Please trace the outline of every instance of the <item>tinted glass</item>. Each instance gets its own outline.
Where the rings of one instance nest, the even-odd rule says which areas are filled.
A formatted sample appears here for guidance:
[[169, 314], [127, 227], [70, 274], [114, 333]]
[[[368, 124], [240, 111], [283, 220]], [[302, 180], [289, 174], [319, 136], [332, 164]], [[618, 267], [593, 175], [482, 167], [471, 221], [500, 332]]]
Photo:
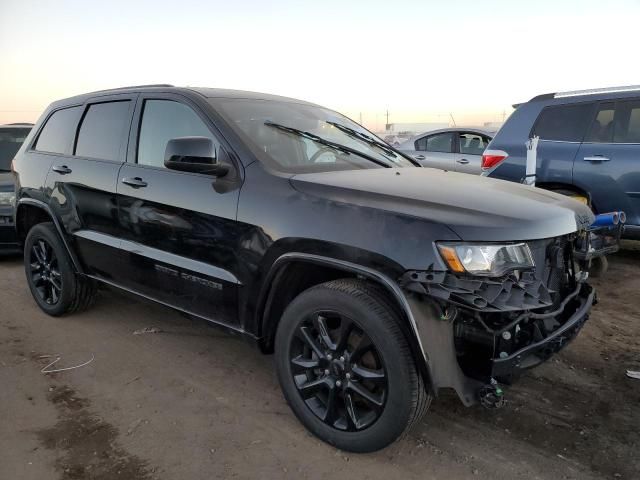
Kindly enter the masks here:
[[640, 143], [640, 101], [637, 100], [633, 101], [618, 102], [616, 109], [614, 136], [614, 142], [619, 143]]
[[604, 103], [600, 105], [594, 121], [585, 140], [586, 142], [605, 143], [612, 141], [614, 124], [615, 103], [611, 102], [609, 103]]
[[473, 155], [482, 155], [488, 144], [489, 139], [485, 137], [478, 134], [470, 133], [462, 133], [459, 135], [460, 149], [460, 153], [464, 154]]
[[578, 142], [582, 141], [586, 130], [591, 120], [595, 105], [591, 103], [589, 104], [583, 104], [556, 106], [545, 108], [540, 115], [536, 123], [533, 134], [538, 136], [544, 140], [569, 141]]
[[422, 151], [452, 153], [453, 149], [453, 133], [441, 133], [443, 134], [438, 134], [421, 138], [416, 141], [416, 150]]
[[0, 128], [0, 171], [9, 171], [11, 162], [13, 158], [26, 138], [31, 128]]
[[[211, 98], [209, 101], [243, 140], [260, 161], [279, 171], [290, 173], [323, 172], [327, 171], [384, 168], [380, 164], [396, 167], [413, 166], [411, 162], [402, 156], [371, 144], [362, 137], [377, 138], [361, 126], [336, 112], [314, 105], [289, 101], [223, 98]], [[362, 153], [373, 160], [323, 144], [307, 135], [303, 136], [277, 128], [274, 124], [296, 129]], [[345, 127], [358, 133], [347, 132]]]
[[64, 154], [69, 146], [75, 133], [78, 119], [81, 112], [81, 107], [73, 107], [56, 111], [47, 121], [40, 133], [34, 148], [39, 151]]
[[217, 146], [217, 141], [208, 128], [201, 119], [190, 107], [177, 102], [165, 100], [147, 100], [145, 101], [139, 137], [137, 160], [139, 164], [160, 167], [164, 167], [164, 159], [165, 151], [168, 141], [175, 138], [190, 136], [198, 136], [210, 138]]
[[82, 121], [74, 155], [107, 160], [119, 160], [121, 147], [129, 126], [129, 117], [130, 101], [101, 103], [90, 105]]

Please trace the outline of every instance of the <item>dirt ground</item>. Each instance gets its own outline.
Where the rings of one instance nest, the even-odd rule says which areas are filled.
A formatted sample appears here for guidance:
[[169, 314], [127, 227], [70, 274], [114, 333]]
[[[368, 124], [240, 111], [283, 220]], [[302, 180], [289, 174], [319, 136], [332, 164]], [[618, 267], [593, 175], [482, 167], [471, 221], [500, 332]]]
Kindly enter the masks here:
[[[112, 290], [103, 290], [95, 307], [85, 313], [61, 319], [50, 318], [39, 311], [29, 295], [19, 257], [0, 259], [0, 479], [208, 479], [212, 478], [379, 479], [443, 478], [452, 479], [640, 479], [640, 381], [625, 378], [626, 368], [640, 369], [640, 245], [630, 242], [612, 259], [609, 273], [597, 282], [600, 301], [578, 339], [550, 362], [531, 372], [507, 392], [509, 406], [499, 411], [463, 408], [452, 394], [439, 397], [421, 424], [406, 438], [381, 452], [365, 455], [348, 454], [329, 447], [308, 434], [291, 413], [279, 390], [271, 357], [266, 357], [238, 338], [219, 333], [216, 329], [167, 309]], [[63, 357], [53, 368], [79, 364], [94, 358], [90, 365], [50, 375], [40, 372], [57, 354]], [[153, 326], [162, 332], [134, 335], [133, 331]]]

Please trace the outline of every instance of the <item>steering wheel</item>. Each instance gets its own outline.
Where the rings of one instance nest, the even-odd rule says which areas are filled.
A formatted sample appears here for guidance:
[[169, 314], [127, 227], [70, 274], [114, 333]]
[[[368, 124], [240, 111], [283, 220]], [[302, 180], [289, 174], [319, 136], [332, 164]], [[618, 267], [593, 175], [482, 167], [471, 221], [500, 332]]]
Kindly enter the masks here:
[[310, 163], [321, 163], [317, 161], [321, 156], [329, 153], [333, 154], [335, 159], [335, 154], [336, 150], [332, 148], [326, 146], [321, 148], [316, 152], [314, 153], [310, 159]]

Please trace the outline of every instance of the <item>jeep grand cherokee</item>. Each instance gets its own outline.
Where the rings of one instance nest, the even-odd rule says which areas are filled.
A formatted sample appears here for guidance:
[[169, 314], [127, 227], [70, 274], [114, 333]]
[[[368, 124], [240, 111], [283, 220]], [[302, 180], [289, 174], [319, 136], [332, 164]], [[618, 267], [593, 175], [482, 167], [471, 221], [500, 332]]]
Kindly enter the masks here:
[[522, 370], [537, 365], [568, 343], [586, 320], [595, 295], [573, 258], [574, 246], [595, 218], [587, 207], [562, 195], [497, 180], [423, 168], [341, 114], [307, 102], [256, 93], [159, 85], [96, 92], [55, 102], [45, 112], [16, 157], [17, 232], [23, 242], [26, 277], [35, 301], [44, 312], [57, 317], [89, 306], [99, 283], [108, 284], [207, 320], [252, 340], [266, 353], [274, 352], [279, 380], [286, 399], [301, 422], [318, 437], [343, 449], [364, 453], [385, 447], [418, 421], [441, 389], [453, 388], [466, 406], [480, 402], [492, 407], [501, 401], [499, 384], [512, 382]]

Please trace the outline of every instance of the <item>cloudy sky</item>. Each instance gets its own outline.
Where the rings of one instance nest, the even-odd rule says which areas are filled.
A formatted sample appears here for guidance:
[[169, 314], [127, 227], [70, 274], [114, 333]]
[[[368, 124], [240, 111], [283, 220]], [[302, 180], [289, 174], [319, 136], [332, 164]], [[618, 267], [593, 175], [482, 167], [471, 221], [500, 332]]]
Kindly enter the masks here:
[[347, 0], [297, 1], [272, 0], [72, 1], [0, 0], [0, 122], [35, 120], [44, 107], [55, 99], [97, 89], [148, 83], [222, 87], [267, 92], [305, 99], [345, 112], [357, 120], [361, 112], [368, 127], [384, 124], [384, 112], [389, 108], [392, 121], [447, 121], [451, 112], [459, 123], [495, 122], [511, 111], [510, 105], [544, 92], [640, 83], [637, 36], [640, 1], [621, 0], [595, 1], [407, 1]]

